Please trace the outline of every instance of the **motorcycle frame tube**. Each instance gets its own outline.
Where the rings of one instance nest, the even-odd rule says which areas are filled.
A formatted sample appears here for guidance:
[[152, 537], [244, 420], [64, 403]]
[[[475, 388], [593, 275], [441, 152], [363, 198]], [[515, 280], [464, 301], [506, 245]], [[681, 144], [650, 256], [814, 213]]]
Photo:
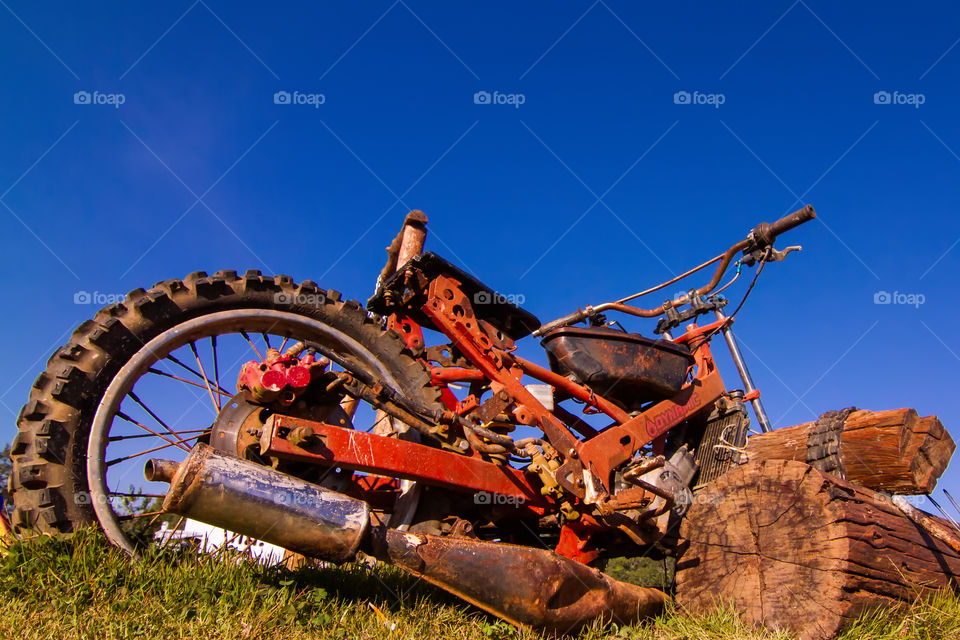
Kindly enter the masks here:
[[[557, 449], [564, 453], [567, 462], [557, 471], [557, 482], [579, 498], [585, 497], [583, 471], [588, 468], [612, 493], [612, 469], [629, 459], [644, 446], [664, 435], [667, 431], [711, 406], [726, 390], [713, 358], [706, 335], [712, 332], [712, 325], [702, 327], [690, 326], [685, 334], [677, 337], [674, 342], [691, 344], [695, 362], [695, 374], [675, 396], [654, 404], [636, 416], [632, 416], [613, 403], [582, 385], [497, 347], [474, 318], [469, 301], [452, 278], [438, 276], [429, 285], [427, 299], [421, 310], [439, 330], [444, 333], [476, 368], [477, 373], [468, 374], [471, 379], [484, 378], [508, 392], [528, 424], [538, 424]], [[525, 388], [519, 378], [524, 374], [555, 387], [601, 411], [613, 419], [616, 423], [584, 441], [578, 438]], [[468, 377], [463, 369], [457, 375]]]

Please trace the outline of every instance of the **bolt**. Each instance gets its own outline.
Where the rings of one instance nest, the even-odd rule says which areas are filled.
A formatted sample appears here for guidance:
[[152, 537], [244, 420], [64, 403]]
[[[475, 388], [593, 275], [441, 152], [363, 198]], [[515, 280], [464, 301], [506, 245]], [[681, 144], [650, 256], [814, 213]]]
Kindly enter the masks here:
[[288, 436], [288, 440], [295, 446], [302, 446], [310, 441], [315, 436], [313, 429], [306, 426], [298, 427], [292, 430]]

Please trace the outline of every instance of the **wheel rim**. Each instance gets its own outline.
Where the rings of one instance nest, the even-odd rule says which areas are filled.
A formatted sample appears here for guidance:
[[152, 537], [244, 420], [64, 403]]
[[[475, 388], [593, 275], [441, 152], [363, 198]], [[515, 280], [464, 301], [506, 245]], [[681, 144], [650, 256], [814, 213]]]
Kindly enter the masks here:
[[[150, 454], [160, 452], [167, 458], [174, 451], [182, 458], [195, 442], [211, 430], [207, 424], [179, 425], [186, 412], [175, 421], [167, 420], [135, 391], [138, 383], [150, 376], [176, 381], [180, 386], [191, 388], [197, 403], [196, 394], [206, 395], [206, 403], [217, 415], [232, 395], [223, 385], [236, 381], [230, 375], [242, 362], [262, 356], [250, 334], [262, 334], [264, 347], [269, 347], [271, 335], [284, 342], [291, 339], [309, 341], [318, 345], [318, 350], [343, 368], [376, 379], [393, 388], [400, 388], [396, 378], [368, 348], [346, 333], [308, 317], [287, 312], [261, 309], [239, 309], [212, 313], [184, 322], [155, 337], [143, 346], [116, 374], [103, 396], [93, 419], [87, 453], [87, 476], [89, 497], [99, 522], [110, 541], [135, 556], [136, 550], [130, 531], [136, 519], [152, 517], [148, 529], [161, 514], [152, 512], [136, 513], [129, 505], [138, 499], [156, 503], [162, 498], [162, 491], [120, 491], [121, 483], [137, 477], [140, 487], [151, 487], [136, 470]], [[249, 345], [237, 362], [224, 360], [222, 348], [218, 356], [218, 339], [243, 337]], [[208, 356], [205, 363], [197, 342], [210, 338], [212, 359]], [[173, 353], [183, 351], [196, 361], [191, 366]], [[124, 435], [120, 424], [133, 435]]]

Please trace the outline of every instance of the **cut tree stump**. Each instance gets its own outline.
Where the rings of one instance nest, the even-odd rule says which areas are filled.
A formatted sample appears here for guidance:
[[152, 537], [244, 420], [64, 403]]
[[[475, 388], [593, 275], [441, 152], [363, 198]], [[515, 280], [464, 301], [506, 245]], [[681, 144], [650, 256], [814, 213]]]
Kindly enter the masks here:
[[863, 410], [846, 409], [842, 411], [824, 413], [818, 420], [753, 436], [748, 440], [745, 452], [750, 461], [779, 459], [806, 462], [823, 471], [831, 472], [869, 488], [894, 494], [927, 494], [933, 491], [939, 478], [946, 468], [955, 449], [955, 444], [936, 416], [919, 417], [914, 409], [900, 409], [876, 412]]
[[900, 512], [887, 495], [860, 487], [798, 461], [775, 460], [754, 462], [735, 468], [701, 491], [684, 519], [680, 536], [690, 544], [677, 565], [677, 602], [692, 612], [704, 612], [719, 603], [732, 603], [746, 621], [796, 633], [804, 640], [830, 639], [864, 612], [897, 606], [946, 587], [956, 589], [960, 583], [960, 552]]

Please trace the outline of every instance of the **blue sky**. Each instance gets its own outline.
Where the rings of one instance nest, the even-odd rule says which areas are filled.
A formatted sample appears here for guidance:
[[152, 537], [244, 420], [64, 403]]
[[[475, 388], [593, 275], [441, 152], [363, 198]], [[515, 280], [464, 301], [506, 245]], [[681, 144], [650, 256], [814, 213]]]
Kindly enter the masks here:
[[[805, 249], [768, 268], [735, 326], [776, 426], [808, 421], [827, 409], [914, 407], [960, 433], [960, 409], [953, 398], [960, 345], [953, 327], [960, 256], [960, 123], [957, 119], [960, 11], [954, 3], [828, 2], [658, 3], [618, 2], [443, 3], [439, 2], [231, 3], [213, 0], [139, 4], [1, 1], [0, 6], [0, 128], [0, 265], [7, 277], [2, 327], [8, 338], [0, 381], [1, 437], [13, 438], [16, 413], [47, 357], [95, 307], [73, 302], [78, 291], [109, 296], [198, 270], [257, 268], [315, 280], [363, 300], [369, 295], [389, 242], [408, 208], [420, 208], [430, 216], [430, 247], [524, 304], [544, 320], [660, 282], [739, 240], [753, 225], [812, 203], [821, 217], [784, 239]], [[891, 305], [873, 303], [880, 291], [899, 294]], [[955, 467], [940, 486], [956, 486], [960, 473]], [[651, 324], [632, 320], [626, 326], [649, 333]], [[291, 104], [274, 103], [277, 92], [290, 93]]]

